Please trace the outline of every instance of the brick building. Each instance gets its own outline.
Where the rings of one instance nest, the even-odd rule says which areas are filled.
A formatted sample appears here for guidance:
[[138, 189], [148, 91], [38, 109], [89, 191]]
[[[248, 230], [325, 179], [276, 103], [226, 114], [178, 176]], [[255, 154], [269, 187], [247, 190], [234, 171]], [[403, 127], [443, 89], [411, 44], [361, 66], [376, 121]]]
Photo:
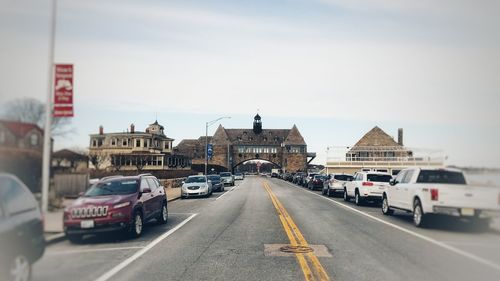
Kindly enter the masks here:
[[[307, 145], [299, 130], [295, 125], [290, 129], [263, 129], [261, 117], [258, 114], [254, 117], [253, 128], [249, 129], [226, 129], [220, 124], [213, 136], [208, 137], [208, 143], [212, 144], [214, 153], [212, 158], [208, 162], [209, 166], [221, 170], [232, 170], [239, 165], [247, 161], [259, 159], [268, 161], [273, 163], [287, 171], [293, 172], [306, 170], [308, 162], [308, 158], [314, 158], [316, 154], [307, 152]], [[205, 159], [205, 137], [201, 137], [197, 139], [182, 140], [174, 150], [186, 155], [192, 158], [193, 164], [200, 165], [204, 165]]]

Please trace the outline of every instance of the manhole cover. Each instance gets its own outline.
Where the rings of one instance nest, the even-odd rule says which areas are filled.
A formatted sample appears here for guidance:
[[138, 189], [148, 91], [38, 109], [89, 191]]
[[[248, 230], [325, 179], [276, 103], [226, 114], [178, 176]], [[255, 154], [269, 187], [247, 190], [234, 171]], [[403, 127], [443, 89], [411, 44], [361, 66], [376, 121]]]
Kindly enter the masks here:
[[284, 246], [279, 248], [279, 249], [281, 252], [288, 253], [309, 253], [314, 251], [311, 247], [305, 246], [297, 246], [288, 245]]

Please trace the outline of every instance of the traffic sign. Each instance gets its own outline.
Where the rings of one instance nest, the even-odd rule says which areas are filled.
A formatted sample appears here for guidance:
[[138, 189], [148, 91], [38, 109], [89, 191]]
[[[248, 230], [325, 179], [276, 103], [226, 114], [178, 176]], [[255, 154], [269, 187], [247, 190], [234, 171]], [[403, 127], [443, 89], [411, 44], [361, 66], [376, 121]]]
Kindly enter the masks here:
[[54, 106], [53, 117], [74, 117], [73, 104], [73, 64], [56, 64], [54, 71]]

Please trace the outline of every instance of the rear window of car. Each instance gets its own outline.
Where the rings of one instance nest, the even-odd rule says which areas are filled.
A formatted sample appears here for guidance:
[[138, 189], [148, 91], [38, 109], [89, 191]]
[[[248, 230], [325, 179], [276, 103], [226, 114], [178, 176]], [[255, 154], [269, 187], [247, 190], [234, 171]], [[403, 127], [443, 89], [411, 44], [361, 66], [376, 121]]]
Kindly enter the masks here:
[[327, 178], [327, 176], [323, 175], [318, 175], [314, 176], [314, 179], [318, 179], [323, 180]]
[[353, 176], [347, 175], [334, 175], [334, 179], [336, 180], [343, 181], [349, 181], [353, 179]]
[[220, 181], [220, 176], [208, 176], [208, 179], [212, 181]]
[[220, 173], [220, 176], [223, 177], [227, 177], [231, 176], [231, 173], [227, 172], [224, 172]]
[[100, 196], [113, 195], [123, 195], [136, 193], [138, 190], [139, 184], [137, 180], [114, 180], [112, 181], [98, 182], [91, 187], [84, 195], [86, 197]]
[[461, 184], [465, 185], [466, 181], [464, 175], [460, 172], [440, 170], [422, 170], [418, 176], [417, 183], [425, 183], [448, 184]]
[[392, 177], [391, 175], [371, 174], [368, 174], [367, 176], [367, 180], [371, 182], [391, 182], [389, 181], [393, 178]]

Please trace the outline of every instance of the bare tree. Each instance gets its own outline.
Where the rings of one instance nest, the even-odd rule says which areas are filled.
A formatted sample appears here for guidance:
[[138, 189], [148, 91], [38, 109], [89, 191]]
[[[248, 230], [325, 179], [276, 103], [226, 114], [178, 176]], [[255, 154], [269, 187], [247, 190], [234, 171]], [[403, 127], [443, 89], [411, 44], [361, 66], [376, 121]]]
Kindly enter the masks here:
[[115, 171], [120, 171], [121, 168], [123, 164], [123, 158], [121, 154], [114, 154], [112, 155], [111, 156], [111, 163]]
[[[30, 98], [22, 98], [20, 99], [12, 100], [3, 105], [3, 112], [2, 117], [9, 120], [37, 124], [40, 128], [44, 128], [45, 122], [45, 104], [36, 99]], [[70, 128], [71, 119], [67, 118], [52, 118], [51, 132], [53, 136], [65, 136], [74, 132], [74, 128]]]

